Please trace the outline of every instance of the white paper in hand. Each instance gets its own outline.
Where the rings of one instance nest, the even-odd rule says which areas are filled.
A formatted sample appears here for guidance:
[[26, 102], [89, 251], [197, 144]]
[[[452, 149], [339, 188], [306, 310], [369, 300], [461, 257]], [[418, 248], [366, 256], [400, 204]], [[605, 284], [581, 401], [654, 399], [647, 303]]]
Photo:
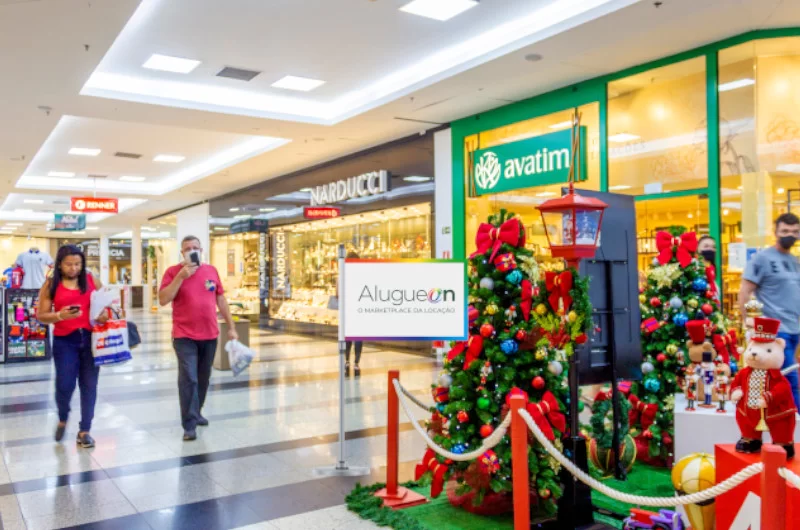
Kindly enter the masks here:
[[111, 306], [118, 297], [118, 293], [113, 289], [106, 286], [91, 293], [90, 310], [90, 319], [94, 322], [107, 307]]
[[254, 351], [241, 343], [237, 339], [226, 342], [225, 349], [229, 356], [229, 362], [234, 376], [237, 376], [249, 367], [255, 355]]

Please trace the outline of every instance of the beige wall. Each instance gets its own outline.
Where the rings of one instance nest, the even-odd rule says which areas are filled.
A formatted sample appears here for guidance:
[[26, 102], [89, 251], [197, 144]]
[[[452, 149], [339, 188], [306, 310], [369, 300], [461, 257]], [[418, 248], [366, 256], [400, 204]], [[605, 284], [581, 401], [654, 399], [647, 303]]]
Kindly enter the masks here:
[[25, 237], [18, 237], [12, 236], [10, 237], [4, 237], [0, 238], [0, 272], [13, 264], [19, 254], [35, 246], [41, 250], [49, 253], [55, 260], [55, 255], [51, 247], [49, 238], [33, 238], [29, 240]]

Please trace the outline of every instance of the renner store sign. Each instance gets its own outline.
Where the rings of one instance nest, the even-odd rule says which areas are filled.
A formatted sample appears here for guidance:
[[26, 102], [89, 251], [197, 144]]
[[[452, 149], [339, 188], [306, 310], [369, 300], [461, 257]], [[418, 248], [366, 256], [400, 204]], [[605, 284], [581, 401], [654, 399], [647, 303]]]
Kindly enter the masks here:
[[324, 185], [316, 186], [311, 192], [311, 206], [316, 206], [335, 203], [356, 198], [382, 194], [388, 191], [389, 183], [389, 175], [387, 170], [380, 170], [341, 180]]

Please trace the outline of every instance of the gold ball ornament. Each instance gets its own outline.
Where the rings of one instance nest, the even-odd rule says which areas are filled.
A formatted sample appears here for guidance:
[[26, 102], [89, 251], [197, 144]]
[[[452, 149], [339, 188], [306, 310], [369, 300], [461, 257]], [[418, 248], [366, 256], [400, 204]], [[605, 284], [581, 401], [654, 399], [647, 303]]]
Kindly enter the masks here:
[[535, 358], [537, 361], [541, 361], [545, 360], [547, 356], [547, 352], [543, 349], [537, 349], [535, 353]]
[[[679, 460], [674, 466], [671, 473], [672, 482], [677, 494], [682, 495], [696, 493], [708, 489], [715, 485], [715, 457], [705, 453], [692, 453]], [[713, 501], [703, 505], [692, 504], [684, 506], [692, 529], [697, 530], [713, 530], [715, 526], [715, 506]]]
[[577, 322], [576, 321], [578, 317], [577, 313], [574, 311], [570, 311], [567, 316], [568, 321], [571, 323]]
[[678, 352], [678, 348], [677, 345], [673, 344], [668, 344], [665, 349], [667, 354], [674, 355]]
[[543, 304], [538, 304], [536, 308], [536, 313], [541, 316], [544, 316], [547, 312], [547, 307]]
[[687, 304], [690, 308], [695, 309], [698, 307], [699, 303], [697, 299], [693, 298], [692, 298], [688, 300]]
[[640, 293], [639, 298], [640, 303], [644, 304], [646, 300], [646, 298], [645, 294], [641, 294]]
[[498, 306], [494, 304], [488, 304], [485, 309], [487, 314], [491, 315], [495, 315], [499, 310]]

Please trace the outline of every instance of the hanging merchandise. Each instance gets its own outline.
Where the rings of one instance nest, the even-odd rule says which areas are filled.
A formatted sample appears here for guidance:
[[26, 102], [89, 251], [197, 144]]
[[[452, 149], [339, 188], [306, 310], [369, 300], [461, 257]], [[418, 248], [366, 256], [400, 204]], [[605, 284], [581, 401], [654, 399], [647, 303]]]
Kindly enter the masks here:
[[51, 355], [48, 326], [43, 324], [36, 319], [39, 301], [39, 289], [7, 289], [5, 293], [5, 305], [6, 317], [4, 346], [6, 362], [21, 362], [37, 360], [48, 360]]

